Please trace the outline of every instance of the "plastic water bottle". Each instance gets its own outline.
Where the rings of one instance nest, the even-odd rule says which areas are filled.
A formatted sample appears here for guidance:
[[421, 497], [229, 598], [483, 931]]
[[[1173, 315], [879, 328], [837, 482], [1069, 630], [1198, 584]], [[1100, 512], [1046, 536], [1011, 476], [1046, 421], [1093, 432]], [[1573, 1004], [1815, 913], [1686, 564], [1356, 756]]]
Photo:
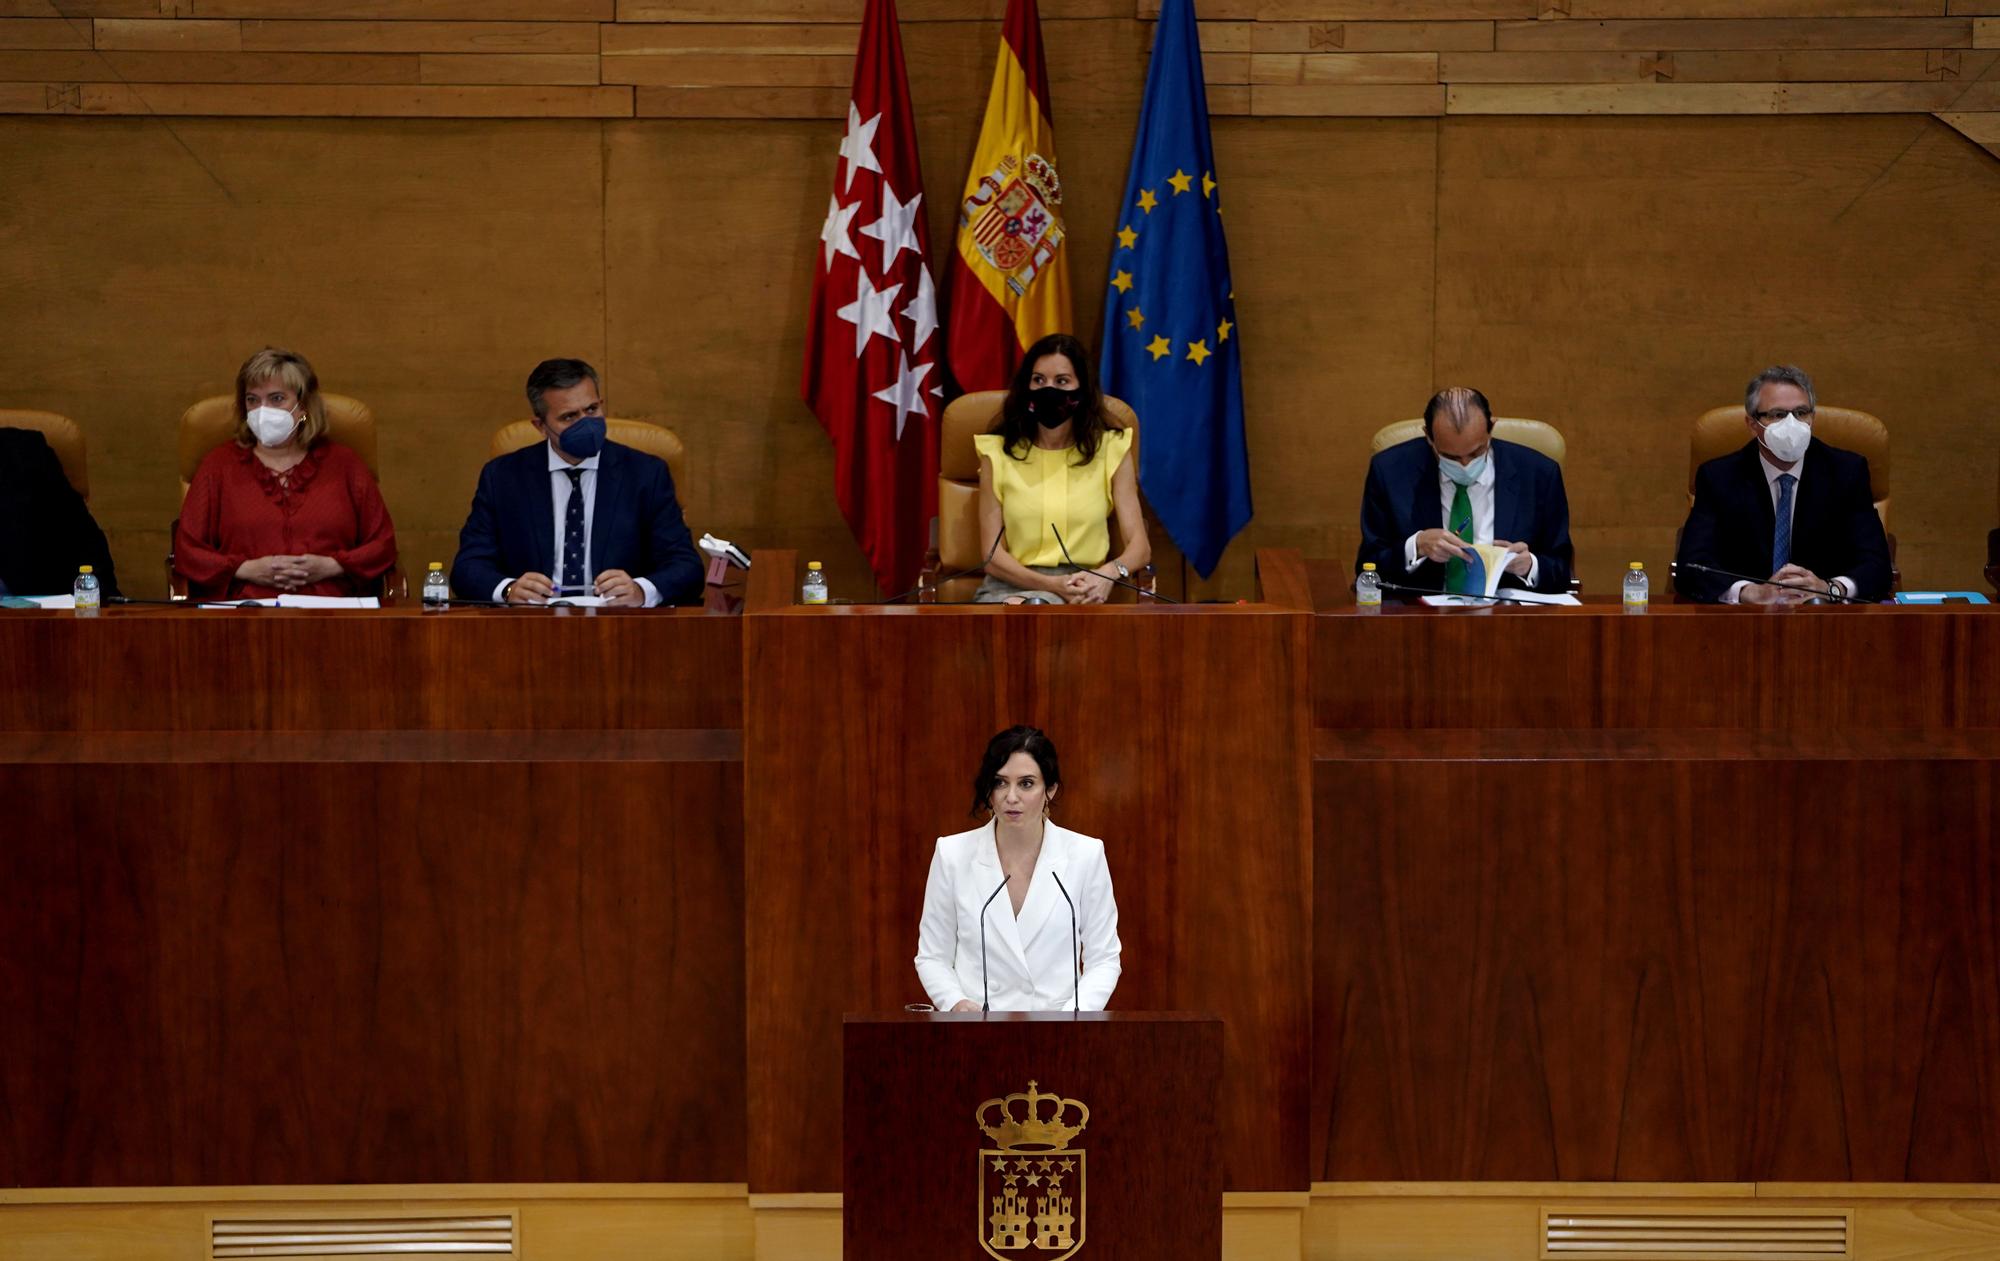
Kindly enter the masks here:
[[449, 585], [441, 562], [429, 562], [422, 589], [422, 604], [428, 608], [443, 607], [449, 600]]
[[1627, 612], [1640, 612], [1647, 609], [1649, 601], [1649, 580], [1642, 562], [1630, 562], [1628, 571], [1623, 580], [1623, 606]]
[[828, 601], [828, 590], [821, 562], [812, 560], [807, 566], [807, 574], [802, 588], [801, 603], [808, 605], [825, 605]]
[[94, 566], [85, 565], [80, 568], [77, 576], [73, 583], [74, 608], [78, 612], [96, 612], [100, 606], [100, 582], [94, 572]]
[[1375, 563], [1364, 563], [1355, 583], [1357, 607], [1379, 607], [1382, 602], [1381, 583]]

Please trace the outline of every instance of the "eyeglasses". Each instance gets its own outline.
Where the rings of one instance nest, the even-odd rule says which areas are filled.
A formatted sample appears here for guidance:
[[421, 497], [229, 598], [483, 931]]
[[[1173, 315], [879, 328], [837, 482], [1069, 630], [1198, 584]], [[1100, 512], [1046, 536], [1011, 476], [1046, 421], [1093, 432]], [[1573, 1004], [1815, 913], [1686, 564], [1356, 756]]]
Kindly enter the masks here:
[[1751, 413], [1752, 418], [1760, 423], [1767, 424], [1774, 423], [1790, 416], [1810, 423], [1815, 413], [1815, 408], [1809, 405], [1801, 408], [1755, 411]]

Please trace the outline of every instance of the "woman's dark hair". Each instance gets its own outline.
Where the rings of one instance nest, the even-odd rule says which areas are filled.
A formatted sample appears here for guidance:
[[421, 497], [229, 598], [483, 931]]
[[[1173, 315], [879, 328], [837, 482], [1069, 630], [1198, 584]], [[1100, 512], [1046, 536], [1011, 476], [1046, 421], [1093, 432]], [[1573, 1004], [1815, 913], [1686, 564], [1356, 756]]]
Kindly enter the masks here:
[[1071, 425], [1077, 466], [1088, 465], [1095, 457], [1107, 427], [1103, 412], [1101, 391], [1086, 348], [1080, 340], [1066, 332], [1046, 335], [1030, 347], [1017, 367], [1002, 407], [997, 431], [1003, 438], [1003, 446], [1014, 459], [1025, 460], [1038, 432], [1038, 424], [1029, 410], [1028, 392], [1036, 363], [1045, 356], [1059, 354], [1071, 360], [1081, 403]]
[[1049, 738], [1041, 729], [1018, 724], [999, 733], [989, 741], [973, 786], [972, 816], [977, 817], [988, 808], [1002, 768], [1015, 753], [1025, 752], [1033, 758], [1041, 773], [1046, 789], [1054, 790], [1061, 782], [1057, 750]]

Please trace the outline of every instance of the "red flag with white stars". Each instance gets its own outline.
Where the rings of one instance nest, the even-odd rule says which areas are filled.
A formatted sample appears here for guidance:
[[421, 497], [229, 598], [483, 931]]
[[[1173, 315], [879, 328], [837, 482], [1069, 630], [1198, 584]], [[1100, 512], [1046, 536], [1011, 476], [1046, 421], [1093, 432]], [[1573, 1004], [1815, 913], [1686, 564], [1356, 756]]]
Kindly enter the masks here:
[[821, 229], [802, 377], [802, 395], [832, 439], [836, 456], [836, 497], [885, 595], [914, 586], [928, 545], [929, 522], [935, 513], [939, 414], [942, 408], [941, 351], [916, 135], [894, 0], [868, 0], [856, 58], [854, 81], [826, 219]]

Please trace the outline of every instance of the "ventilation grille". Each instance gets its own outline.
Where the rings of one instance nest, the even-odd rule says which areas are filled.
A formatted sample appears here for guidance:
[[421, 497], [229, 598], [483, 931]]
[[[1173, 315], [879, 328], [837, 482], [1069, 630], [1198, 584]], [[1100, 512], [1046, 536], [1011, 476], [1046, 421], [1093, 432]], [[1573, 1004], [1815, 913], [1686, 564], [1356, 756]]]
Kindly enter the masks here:
[[261, 1219], [217, 1220], [212, 1223], [212, 1258], [324, 1258], [391, 1255], [401, 1258], [450, 1257], [477, 1254], [510, 1256], [514, 1254], [514, 1221], [511, 1215], [495, 1216], [427, 1217], [354, 1219]]
[[1658, 1212], [1544, 1213], [1544, 1258], [1616, 1258], [1625, 1261], [1653, 1258], [1697, 1257], [1717, 1261], [1801, 1261], [1814, 1258], [1843, 1258], [1849, 1256], [1850, 1221], [1847, 1213], [1729, 1213], [1706, 1209], [1680, 1213]]

